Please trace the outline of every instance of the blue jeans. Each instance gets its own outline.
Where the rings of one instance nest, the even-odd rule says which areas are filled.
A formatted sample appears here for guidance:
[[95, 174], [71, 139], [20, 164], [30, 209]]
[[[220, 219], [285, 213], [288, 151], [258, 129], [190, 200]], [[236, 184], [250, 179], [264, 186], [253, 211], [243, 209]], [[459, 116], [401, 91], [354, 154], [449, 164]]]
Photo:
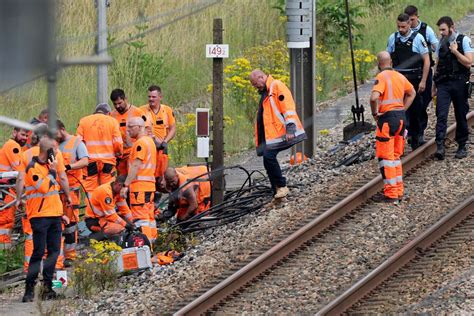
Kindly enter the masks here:
[[282, 149], [277, 149], [269, 150], [265, 149], [263, 156], [263, 163], [270, 181], [273, 191], [276, 192], [276, 187], [286, 187], [286, 178], [282, 176], [281, 168], [277, 159], [278, 154]]
[[36, 218], [31, 218], [30, 221], [33, 233], [33, 253], [29, 262], [28, 272], [26, 278], [26, 284], [35, 284], [39, 273], [42, 259], [45, 253], [45, 249], [47, 249], [47, 257], [43, 264], [43, 282], [46, 287], [51, 287], [56, 263], [60, 253], [62, 229], [61, 222], [61, 217], [38, 217]]

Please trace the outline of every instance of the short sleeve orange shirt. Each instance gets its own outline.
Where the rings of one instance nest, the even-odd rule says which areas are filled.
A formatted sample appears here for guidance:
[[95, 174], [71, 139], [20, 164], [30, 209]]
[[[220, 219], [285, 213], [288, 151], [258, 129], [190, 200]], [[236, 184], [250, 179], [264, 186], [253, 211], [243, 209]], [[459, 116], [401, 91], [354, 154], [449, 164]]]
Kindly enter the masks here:
[[169, 127], [175, 124], [175, 119], [173, 111], [171, 107], [162, 103], [159, 110], [156, 114], [148, 103], [147, 105], [141, 106], [140, 109], [142, 109], [150, 119], [154, 136], [159, 137], [157, 138], [163, 139], [167, 136]]

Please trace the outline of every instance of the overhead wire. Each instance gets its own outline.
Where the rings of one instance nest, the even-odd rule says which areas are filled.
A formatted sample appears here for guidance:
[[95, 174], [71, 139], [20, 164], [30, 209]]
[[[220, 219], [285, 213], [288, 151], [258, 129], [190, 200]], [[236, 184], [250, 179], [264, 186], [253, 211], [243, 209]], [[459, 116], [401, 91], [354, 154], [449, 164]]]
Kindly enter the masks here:
[[[97, 31], [73, 37], [67, 37], [58, 39], [57, 44], [62, 45], [78, 42], [89, 39], [94, 38], [104, 33], [108, 34], [120, 31], [129, 27], [135, 26], [144, 23], [148, 23], [158, 19], [163, 18], [188, 9], [196, 5], [196, 3], [189, 3], [191, 4], [184, 5], [178, 8], [167, 11], [163, 13], [160, 13], [153, 16], [140, 16], [136, 19], [132, 21], [126, 23], [115, 25], [108, 27], [106, 31]], [[223, 0], [212, 1], [207, 2], [218, 2]], [[205, 0], [201, 2], [206, 2]]]
[[[113, 44], [102, 50], [99, 50], [95, 53], [99, 53], [115, 48], [142, 37], [150, 33], [161, 29], [174, 23], [194, 15], [202, 11], [223, 1], [224, 0], [214, 0], [201, 7], [194, 10], [184, 15], [178, 17], [168, 22], [163, 23], [151, 28], [138, 33], [122, 41]], [[48, 71], [22, 82], [18, 83], [6, 88], [0, 90], [0, 94], [3, 94], [27, 84], [35, 81], [48, 75]]]

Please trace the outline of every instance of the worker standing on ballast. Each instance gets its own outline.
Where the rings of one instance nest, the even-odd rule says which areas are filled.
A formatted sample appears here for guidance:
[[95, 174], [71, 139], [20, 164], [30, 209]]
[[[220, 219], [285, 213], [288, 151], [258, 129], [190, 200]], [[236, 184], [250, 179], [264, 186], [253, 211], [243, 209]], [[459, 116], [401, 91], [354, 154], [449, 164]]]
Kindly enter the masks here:
[[296, 112], [295, 103], [291, 93], [284, 83], [263, 72], [262, 70], [257, 69], [251, 72], [249, 79], [251, 83], [258, 91], [261, 95], [258, 108], [255, 129], [255, 142], [258, 156], [263, 156], [263, 163], [268, 175], [275, 199], [280, 199], [286, 197], [290, 191], [286, 185], [286, 179], [282, 174], [280, 166], [277, 158], [279, 152], [292, 146], [306, 139], [307, 137]]
[[403, 154], [405, 142], [404, 136], [405, 132], [405, 112], [411, 105], [415, 97], [416, 93], [412, 84], [402, 75], [392, 68], [392, 62], [389, 52], [383, 51], [377, 55], [378, 67], [380, 72], [376, 77], [375, 83], [371, 93], [370, 102], [372, 114], [377, 123], [376, 134], [376, 156], [379, 161], [379, 166], [384, 182], [384, 202], [397, 202], [403, 198], [404, 192], [402, 173], [401, 155]]

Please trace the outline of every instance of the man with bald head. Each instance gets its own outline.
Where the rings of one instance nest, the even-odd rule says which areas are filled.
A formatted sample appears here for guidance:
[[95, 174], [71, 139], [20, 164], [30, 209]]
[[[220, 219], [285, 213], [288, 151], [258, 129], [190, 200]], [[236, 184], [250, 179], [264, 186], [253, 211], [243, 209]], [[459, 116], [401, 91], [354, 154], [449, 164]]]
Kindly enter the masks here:
[[130, 201], [130, 207], [135, 225], [141, 227], [142, 231], [149, 239], [151, 243], [156, 239], [157, 233], [156, 222], [154, 216], [154, 203], [153, 203], [155, 188], [156, 148], [153, 139], [145, 133], [145, 121], [139, 117], [133, 117], [127, 121], [127, 133], [130, 138], [136, 139], [130, 154], [128, 164], [128, 174], [120, 193], [124, 199], [129, 195]]
[[282, 175], [281, 169], [277, 159], [277, 154], [281, 151], [290, 147], [302, 141], [307, 138], [305, 132], [296, 112], [294, 100], [290, 91], [285, 84], [269, 75], [259, 69], [251, 71], [249, 79], [251, 83], [258, 91], [261, 95], [257, 115], [255, 130], [255, 142], [258, 156], [263, 156], [263, 162], [271, 184], [275, 199], [280, 199], [286, 197], [289, 191], [286, 185], [286, 179]]
[[380, 72], [376, 77], [370, 100], [372, 114], [377, 124], [376, 135], [376, 155], [379, 160], [379, 165], [384, 182], [384, 202], [397, 202], [403, 197], [404, 191], [402, 176], [402, 167], [400, 158], [404, 151], [405, 133], [405, 112], [411, 105], [416, 95], [413, 85], [409, 82], [405, 76], [392, 69], [392, 62], [390, 54], [385, 50], [377, 54], [378, 67]]

